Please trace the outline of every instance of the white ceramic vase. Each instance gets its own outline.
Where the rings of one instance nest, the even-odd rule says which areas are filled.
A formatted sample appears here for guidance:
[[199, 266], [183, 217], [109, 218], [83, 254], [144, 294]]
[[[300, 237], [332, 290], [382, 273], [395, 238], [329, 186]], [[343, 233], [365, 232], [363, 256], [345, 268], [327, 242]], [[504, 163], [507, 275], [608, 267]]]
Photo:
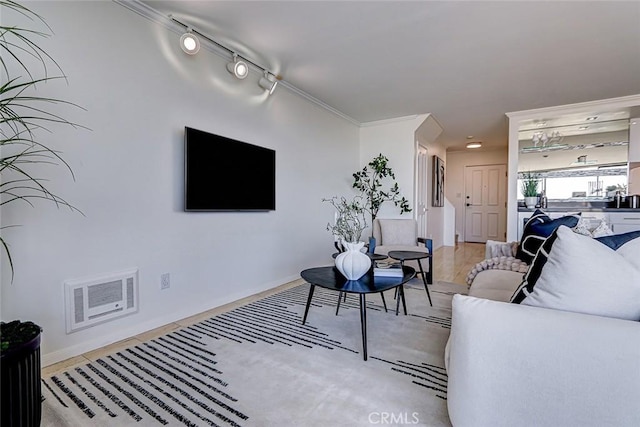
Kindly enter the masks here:
[[367, 273], [371, 266], [371, 259], [360, 250], [364, 247], [364, 242], [358, 242], [354, 243], [342, 242], [345, 252], [340, 253], [336, 258], [335, 261], [336, 268], [349, 280], [357, 280]]
[[527, 208], [531, 209], [535, 208], [536, 205], [538, 200], [537, 196], [532, 196], [534, 197], [525, 197], [525, 204]]

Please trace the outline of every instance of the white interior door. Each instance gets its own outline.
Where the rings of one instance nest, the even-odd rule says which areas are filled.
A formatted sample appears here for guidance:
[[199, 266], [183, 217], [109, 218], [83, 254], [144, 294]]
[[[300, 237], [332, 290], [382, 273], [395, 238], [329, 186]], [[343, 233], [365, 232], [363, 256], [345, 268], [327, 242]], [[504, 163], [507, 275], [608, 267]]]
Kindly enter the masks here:
[[415, 209], [418, 228], [418, 237], [427, 237], [427, 209], [428, 191], [427, 187], [428, 167], [428, 158], [427, 149], [420, 145], [418, 145], [416, 161], [416, 199], [415, 197], [416, 203]]
[[469, 166], [465, 167], [465, 242], [485, 242], [489, 240], [505, 241], [506, 237], [506, 190], [507, 186], [506, 171], [506, 165]]

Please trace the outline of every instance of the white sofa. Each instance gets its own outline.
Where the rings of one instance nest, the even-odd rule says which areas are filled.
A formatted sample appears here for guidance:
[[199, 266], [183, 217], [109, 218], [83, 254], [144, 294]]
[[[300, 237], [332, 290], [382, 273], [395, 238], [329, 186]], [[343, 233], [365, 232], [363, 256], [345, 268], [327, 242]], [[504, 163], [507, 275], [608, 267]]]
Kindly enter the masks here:
[[467, 283], [475, 285], [469, 289], [469, 296], [475, 296], [498, 301], [508, 301], [511, 297], [515, 288], [521, 281], [529, 266], [515, 257], [517, 252], [518, 242], [503, 242], [488, 240], [486, 241], [485, 260], [474, 267], [469, 273], [467, 277]]
[[451, 334], [447, 347], [448, 395], [447, 402], [451, 421], [454, 427], [543, 426], [640, 426], [640, 322], [507, 303], [522, 278], [522, 274], [503, 270], [487, 270], [477, 274], [470, 288], [469, 296], [457, 295], [453, 297]]

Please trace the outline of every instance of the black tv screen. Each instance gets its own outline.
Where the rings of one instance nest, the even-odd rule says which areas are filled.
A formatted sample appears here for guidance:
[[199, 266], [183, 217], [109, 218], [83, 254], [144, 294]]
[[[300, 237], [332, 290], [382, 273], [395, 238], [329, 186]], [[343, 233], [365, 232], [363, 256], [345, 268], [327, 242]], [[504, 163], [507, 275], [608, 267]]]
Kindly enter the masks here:
[[273, 150], [191, 128], [185, 126], [185, 211], [264, 211], [275, 210], [275, 151]]

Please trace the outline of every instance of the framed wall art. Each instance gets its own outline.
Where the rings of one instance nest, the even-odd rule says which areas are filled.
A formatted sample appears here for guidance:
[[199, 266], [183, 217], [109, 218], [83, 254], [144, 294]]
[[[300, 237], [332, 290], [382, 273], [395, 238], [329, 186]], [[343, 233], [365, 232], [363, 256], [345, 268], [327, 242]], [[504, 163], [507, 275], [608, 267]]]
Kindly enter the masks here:
[[444, 191], [445, 169], [445, 165], [444, 161], [437, 156], [433, 155], [433, 164], [432, 171], [433, 169], [432, 192], [432, 207], [444, 207]]

